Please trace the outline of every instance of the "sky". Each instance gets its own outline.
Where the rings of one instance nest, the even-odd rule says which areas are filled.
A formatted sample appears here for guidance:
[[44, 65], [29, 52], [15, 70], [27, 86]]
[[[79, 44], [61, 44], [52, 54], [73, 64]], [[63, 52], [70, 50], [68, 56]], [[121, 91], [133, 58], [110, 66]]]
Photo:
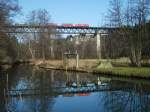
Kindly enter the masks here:
[[92, 26], [100, 26], [104, 24], [105, 20], [105, 14], [107, 13], [109, 4], [109, 0], [19, 0], [19, 4], [21, 7], [21, 13], [15, 18], [16, 22], [22, 23], [25, 22], [27, 16], [32, 10], [39, 9], [46, 9], [49, 13], [51, 16], [51, 21], [58, 24], [70, 23], [73, 24], [88, 24]]

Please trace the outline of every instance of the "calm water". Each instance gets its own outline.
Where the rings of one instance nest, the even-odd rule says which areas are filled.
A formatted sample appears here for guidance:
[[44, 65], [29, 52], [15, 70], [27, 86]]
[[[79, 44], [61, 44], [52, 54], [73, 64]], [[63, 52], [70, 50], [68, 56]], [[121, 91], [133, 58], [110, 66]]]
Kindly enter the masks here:
[[[83, 73], [69, 73], [61, 71], [44, 70], [34, 67], [22, 65], [22, 66], [15, 67], [7, 71], [0, 73], [1, 77], [0, 86], [0, 112], [58, 112], [150, 112], [150, 81], [144, 80], [131, 80], [106, 77], [95, 75]], [[57, 93], [52, 90], [59, 87], [61, 88], [66, 87], [66, 82], [74, 82], [81, 86], [83, 83], [96, 84], [103, 84], [110, 88], [102, 91], [84, 93], [70, 93], [66, 94], [62, 93]], [[12, 95], [7, 91], [16, 90], [20, 90], [24, 90], [24, 93], [28, 90], [32, 90], [31, 94], [23, 94]], [[9, 96], [6, 96], [7, 93], [9, 93]]]

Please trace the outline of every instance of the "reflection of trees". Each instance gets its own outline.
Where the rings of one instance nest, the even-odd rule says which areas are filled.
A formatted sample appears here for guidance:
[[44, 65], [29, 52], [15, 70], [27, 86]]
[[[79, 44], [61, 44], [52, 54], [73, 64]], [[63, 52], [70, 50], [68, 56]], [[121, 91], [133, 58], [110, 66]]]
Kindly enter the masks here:
[[51, 111], [53, 103], [54, 103], [52, 98], [49, 96], [44, 96], [40, 95], [42, 96], [33, 96], [23, 97], [21, 101], [19, 98], [13, 98], [9, 99], [8, 110], [15, 112], [47, 112]]
[[[37, 95], [23, 96], [17, 97], [13, 97], [8, 99], [8, 107], [10, 111], [13, 110], [14, 112], [19, 111], [36, 112], [46, 112], [50, 111], [51, 108], [53, 104], [53, 97], [51, 94], [47, 94], [52, 92], [51, 87], [51, 74], [47, 73], [45, 72], [47, 71], [40, 70], [36, 68], [33, 68], [29, 66], [28, 67], [22, 66], [23, 67], [19, 66], [21, 67], [17, 68], [11, 72], [10, 73], [10, 77], [11, 75], [15, 76], [10, 81], [10, 87], [8, 88], [15, 89], [34, 89], [38, 89], [39, 91]], [[18, 88], [18, 84], [19, 85], [23, 84], [21, 83], [24, 82], [24, 86], [19, 86], [19, 88]], [[36, 95], [36, 90], [35, 93]]]
[[[114, 91], [106, 92], [105, 96], [104, 96], [102, 101], [104, 101], [103, 104], [106, 112], [149, 112], [150, 110], [150, 98], [148, 93], [147, 93], [143, 90], [144, 86], [145, 85], [139, 84], [132, 84], [130, 83], [131, 88], [134, 88], [132, 89], [128, 89], [122, 85], [122, 90], [120, 91]], [[124, 89], [126, 88], [127, 90]]]
[[[22, 65], [24, 66], [16, 66], [8, 71], [9, 77], [9, 89], [38, 89], [38, 95], [34, 95], [24, 96], [21, 95], [17, 97], [9, 97], [7, 100], [8, 104], [7, 105], [8, 110], [16, 112], [22, 111], [33, 112], [46, 112], [51, 111], [52, 107], [54, 103], [53, 96], [53, 87], [57, 86], [62, 86], [67, 80], [66, 74], [64, 72], [60, 71], [48, 71], [40, 69], [30, 66], [26, 65], [28, 66]], [[93, 75], [71, 73], [67, 73], [68, 77], [70, 77], [70, 80], [75, 81], [80, 80], [78, 81], [89, 80], [94, 80], [97, 78], [92, 76]], [[2, 107], [5, 107], [5, 101], [4, 104]]]
[[5, 112], [6, 111], [5, 106], [5, 99], [4, 90], [6, 90], [6, 77], [5, 73], [1, 70], [0, 71], [0, 112]]

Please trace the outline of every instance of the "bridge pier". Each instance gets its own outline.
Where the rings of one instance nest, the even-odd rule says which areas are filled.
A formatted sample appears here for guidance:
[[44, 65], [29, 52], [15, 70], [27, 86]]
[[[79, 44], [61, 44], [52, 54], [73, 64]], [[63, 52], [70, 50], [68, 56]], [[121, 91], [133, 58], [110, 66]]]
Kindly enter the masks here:
[[77, 51], [74, 53], [64, 53], [63, 60], [64, 66], [64, 68], [65, 66], [67, 71], [67, 66], [69, 66], [69, 61], [68, 63], [69, 56], [75, 56], [76, 60], [76, 66], [75, 66], [77, 70], [79, 67], [79, 55]]
[[80, 68], [79, 67], [79, 55], [77, 51], [76, 52], [76, 69]]
[[97, 52], [97, 58], [100, 59], [101, 59], [101, 34], [98, 33], [96, 36], [96, 40]]

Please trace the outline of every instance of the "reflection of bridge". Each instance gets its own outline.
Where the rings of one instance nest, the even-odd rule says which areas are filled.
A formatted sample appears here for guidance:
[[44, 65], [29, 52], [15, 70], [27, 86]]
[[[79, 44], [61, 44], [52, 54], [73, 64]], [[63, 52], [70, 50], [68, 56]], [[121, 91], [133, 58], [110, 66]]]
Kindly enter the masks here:
[[[9, 90], [7, 93], [8, 96], [12, 97], [25, 96], [40, 95], [52, 95], [65, 94], [70, 93], [68, 94], [81, 93], [97, 92], [102, 92], [115, 91], [122, 90], [121, 86], [119, 87], [120, 86], [113, 88], [112, 89], [109, 85], [105, 84], [101, 84], [103, 85], [95, 86], [84, 86], [75, 88], [73, 87], [59, 87], [49, 88], [33, 89], [23, 89], [13, 90]], [[131, 88], [127, 88], [128, 91]]]
[[64, 34], [107, 34], [115, 30], [117, 28], [105, 27], [66, 27], [62, 26], [46, 25], [13, 25], [11, 26], [4, 26], [2, 31], [6, 33], [49, 33]]

